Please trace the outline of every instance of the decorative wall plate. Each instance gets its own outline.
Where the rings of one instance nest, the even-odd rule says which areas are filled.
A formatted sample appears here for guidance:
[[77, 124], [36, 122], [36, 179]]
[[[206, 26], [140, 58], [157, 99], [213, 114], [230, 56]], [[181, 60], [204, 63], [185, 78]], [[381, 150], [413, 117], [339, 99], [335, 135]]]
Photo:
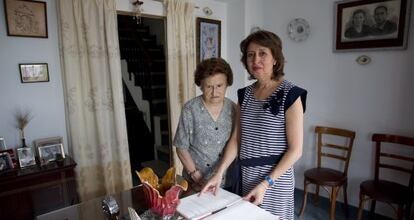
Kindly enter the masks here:
[[305, 19], [301, 18], [296, 18], [289, 22], [287, 30], [288, 30], [288, 36], [293, 40], [298, 42], [301, 41], [306, 40], [310, 34], [310, 28], [309, 24]]

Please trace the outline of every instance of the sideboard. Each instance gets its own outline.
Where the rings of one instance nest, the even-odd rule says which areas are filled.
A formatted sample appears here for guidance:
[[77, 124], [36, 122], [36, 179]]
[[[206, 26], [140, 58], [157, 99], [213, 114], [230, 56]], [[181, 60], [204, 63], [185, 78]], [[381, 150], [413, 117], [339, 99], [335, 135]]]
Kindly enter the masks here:
[[77, 193], [75, 173], [74, 169], [76, 164], [70, 157], [66, 157], [62, 162], [52, 162], [44, 166], [36, 165], [22, 169], [18, 168], [0, 172], [0, 219], [32, 219], [38, 215], [78, 203], [79, 201]]

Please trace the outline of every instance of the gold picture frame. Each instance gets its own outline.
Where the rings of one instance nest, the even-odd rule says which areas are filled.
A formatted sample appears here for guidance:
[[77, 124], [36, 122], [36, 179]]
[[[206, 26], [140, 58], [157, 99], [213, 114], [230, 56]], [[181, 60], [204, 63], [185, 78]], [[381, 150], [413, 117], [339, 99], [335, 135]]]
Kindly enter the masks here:
[[4, 4], [8, 36], [31, 37], [48, 38], [47, 17], [46, 2], [35, 1], [15, 0], [4, 0]]

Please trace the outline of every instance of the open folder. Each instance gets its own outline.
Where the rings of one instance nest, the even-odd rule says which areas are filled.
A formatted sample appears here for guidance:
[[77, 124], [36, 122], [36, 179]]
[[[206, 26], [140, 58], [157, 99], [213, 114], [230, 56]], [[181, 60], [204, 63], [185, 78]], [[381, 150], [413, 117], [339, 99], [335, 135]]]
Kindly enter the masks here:
[[203, 195], [196, 194], [183, 198], [177, 208], [178, 213], [187, 219], [194, 220], [200, 219], [217, 220], [223, 219], [224, 220], [234, 219], [243, 220], [243, 219], [248, 220], [254, 219], [263, 220], [277, 220], [280, 218], [267, 211], [249, 202], [244, 200], [239, 196], [223, 189], [219, 189], [216, 196], [209, 192], [201, 194]]

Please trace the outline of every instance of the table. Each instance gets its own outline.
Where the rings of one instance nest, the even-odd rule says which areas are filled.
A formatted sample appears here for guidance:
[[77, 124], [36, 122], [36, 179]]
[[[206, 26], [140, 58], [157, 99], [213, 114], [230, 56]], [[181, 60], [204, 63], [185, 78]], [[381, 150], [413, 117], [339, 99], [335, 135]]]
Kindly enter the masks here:
[[[37, 220], [60, 220], [64, 219], [71, 220], [80, 219], [78, 220], [103, 219], [107, 219], [102, 209], [102, 200], [106, 197], [104, 196], [97, 198], [64, 208], [41, 215], [37, 216]], [[138, 214], [141, 214], [149, 208], [146, 203], [144, 198], [143, 189], [141, 185], [140, 185], [128, 190], [127, 190], [111, 195], [117, 201], [120, 211], [117, 219], [129, 219], [128, 207], [132, 207], [136, 210]]]
[[64, 207], [72, 205], [78, 202], [78, 198], [76, 186], [76, 181], [74, 169], [76, 164], [70, 157], [66, 157], [61, 163], [53, 162], [43, 166], [37, 165], [22, 169], [17, 168], [0, 173], [0, 219], [32, 219], [36, 216], [45, 213]]

